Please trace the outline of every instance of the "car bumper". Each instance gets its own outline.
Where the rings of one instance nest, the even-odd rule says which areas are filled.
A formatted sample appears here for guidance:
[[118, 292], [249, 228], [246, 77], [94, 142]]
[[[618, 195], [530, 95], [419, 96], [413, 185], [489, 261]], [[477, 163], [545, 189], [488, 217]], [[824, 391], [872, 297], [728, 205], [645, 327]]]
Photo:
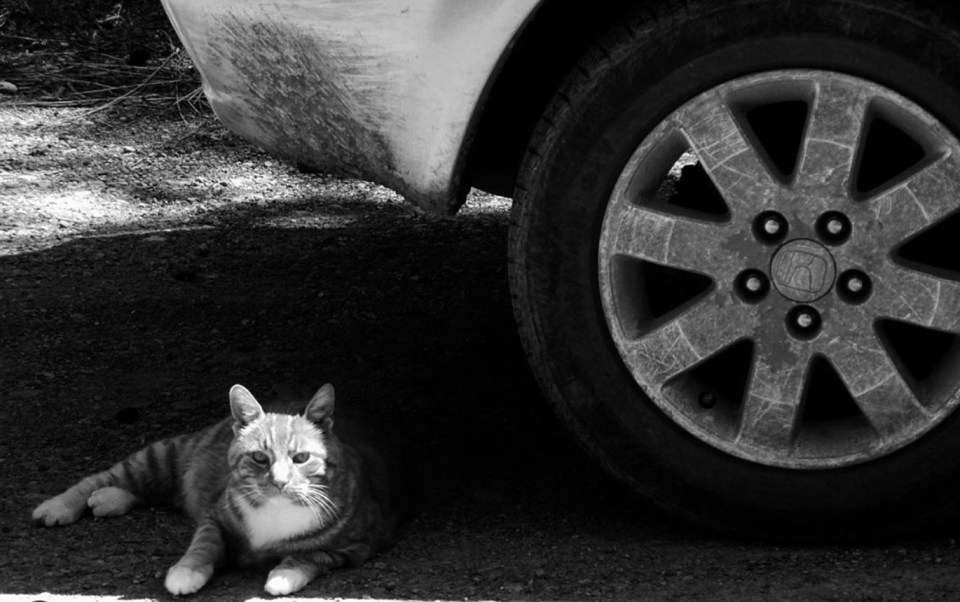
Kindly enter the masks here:
[[370, 180], [392, 188], [423, 209], [441, 213], [455, 213], [465, 195], [460, 175], [470, 130], [487, 85], [507, 47], [540, 0], [490, 0], [462, 2], [443, 0], [368, 0], [362, 1], [306, 0], [163, 0], [169, 18], [203, 78], [204, 90], [216, 114], [229, 129], [276, 154], [318, 170]]

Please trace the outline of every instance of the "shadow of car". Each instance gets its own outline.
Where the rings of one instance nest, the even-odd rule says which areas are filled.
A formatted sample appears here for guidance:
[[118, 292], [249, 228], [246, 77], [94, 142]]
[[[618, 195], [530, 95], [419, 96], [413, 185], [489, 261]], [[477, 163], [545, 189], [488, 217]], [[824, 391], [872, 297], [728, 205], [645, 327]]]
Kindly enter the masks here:
[[710, 526], [743, 534], [810, 539], [893, 535], [917, 529], [952, 513], [960, 497], [960, 354], [960, 262], [955, 244], [960, 217], [960, 14], [948, 1], [759, 0], [603, 2], [590, 7], [564, 0], [280, 2], [163, 0], [173, 24], [203, 77], [205, 93], [224, 125], [257, 144], [310, 168], [368, 179], [392, 188], [427, 212], [455, 213], [471, 185], [513, 198], [509, 268], [515, 315], [532, 369], [563, 420], [604, 466], [663, 507]]

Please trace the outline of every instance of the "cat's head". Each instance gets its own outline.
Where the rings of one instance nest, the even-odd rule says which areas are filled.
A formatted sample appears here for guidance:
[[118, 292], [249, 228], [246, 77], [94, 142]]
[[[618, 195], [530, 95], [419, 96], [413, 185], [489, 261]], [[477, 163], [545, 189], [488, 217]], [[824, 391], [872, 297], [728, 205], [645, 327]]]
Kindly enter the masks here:
[[235, 435], [229, 451], [229, 459], [235, 483], [248, 503], [257, 506], [274, 497], [283, 496], [301, 504], [322, 509], [328, 513], [335, 512], [329, 493], [330, 474], [334, 467], [337, 443], [333, 433], [334, 388], [327, 383], [314, 394], [301, 415], [266, 412], [252, 394], [240, 384], [230, 389], [230, 404]]

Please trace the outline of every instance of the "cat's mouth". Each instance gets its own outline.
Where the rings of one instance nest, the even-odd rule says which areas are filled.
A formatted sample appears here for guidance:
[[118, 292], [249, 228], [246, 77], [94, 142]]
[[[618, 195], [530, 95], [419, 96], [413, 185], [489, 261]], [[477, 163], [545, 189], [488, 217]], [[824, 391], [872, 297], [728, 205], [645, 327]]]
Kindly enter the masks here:
[[308, 505], [302, 494], [297, 490], [288, 486], [281, 486], [273, 484], [264, 491], [264, 496], [267, 501], [271, 501], [278, 502], [282, 501], [289, 502], [302, 506]]
[[295, 499], [297, 496], [295, 492], [289, 487], [280, 485], [272, 484], [265, 488], [263, 492], [265, 497], [269, 499], [279, 498], [290, 499]]

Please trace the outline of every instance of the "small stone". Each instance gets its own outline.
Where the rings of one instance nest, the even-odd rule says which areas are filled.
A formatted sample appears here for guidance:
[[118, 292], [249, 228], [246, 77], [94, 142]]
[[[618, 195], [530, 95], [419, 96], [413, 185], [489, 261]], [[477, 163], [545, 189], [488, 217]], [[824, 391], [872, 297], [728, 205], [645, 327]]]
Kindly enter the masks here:
[[0, 94], [13, 95], [18, 93], [18, 87], [10, 82], [4, 81], [0, 81]]

